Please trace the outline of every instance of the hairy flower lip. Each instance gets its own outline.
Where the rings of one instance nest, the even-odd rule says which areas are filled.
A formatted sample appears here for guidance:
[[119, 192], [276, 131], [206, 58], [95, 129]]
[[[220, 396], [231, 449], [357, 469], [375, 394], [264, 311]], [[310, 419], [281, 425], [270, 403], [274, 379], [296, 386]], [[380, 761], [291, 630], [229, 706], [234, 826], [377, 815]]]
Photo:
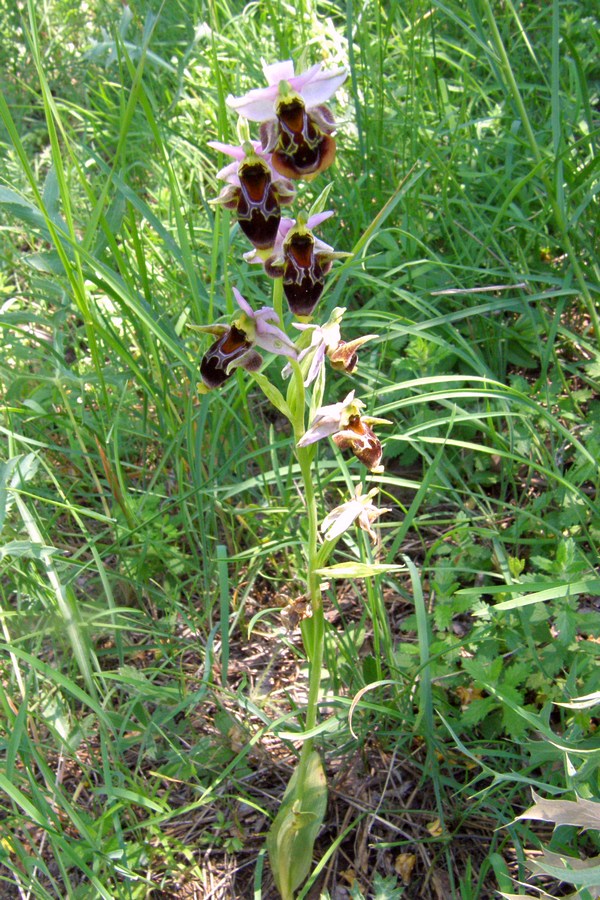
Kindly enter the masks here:
[[197, 326], [197, 330], [217, 335], [217, 339], [203, 355], [200, 366], [200, 372], [205, 388], [212, 390], [223, 385], [236, 367], [242, 367], [250, 371], [258, 371], [263, 361], [261, 356], [254, 348], [259, 347], [265, 351], [295, 359], [298, 355], [295, 346], [288, 336], [274, 324], [279, 318], [277, 312], [268, 306], [255, 311], [236, 288], [232, 287], [240, 313], [229, 325], [217, 324], [205, 326]]
[[254, 250], [243, 256], [250, 263], [261, 263], [264, 267], [266, 274], [273, 278], [283, 277], [284, 292], [290, 309], [294, 315], [303, 318], [311, 316], [320, 298], [325, 282], [325, 277], [331, 269], [333, 260], [352, 255], [345, 252], [339, 252], [315, 236], [312, 230], [333, 215], [333, 211], [327, 210], [316, 214], [305, 220], [300, 217], [296, 220], [286, 217], [281, 219], [271, 255], [262, 254]]
[[253, 89], [238, 98], [229, 94], [225, 104], [250, 121], [264, 122], [277, 117], [276, 105], [277, 100], [281, 95], [281, 84], [288, 86], [283, 91], [293, 91], [301, 98], [307, 110], [314, 108], [331, 98], [347, 77], [347, 70], [342, 67], [330, 70], [323, 70], [322, 64], [316, 64], [304, 72], [296, 75], [294, 71], [294, 65], [292, 59], [271, 64], [263, 64], [263, 71], [268, 87]]
[[298, 442], [297, 447], [305, 447], [321, 439], [332, 435], [340, 430], [345, 416], [349, 410], [359, 414], [364, 405], [361, 401], [354, 399], [355, 391], [353, 390], [340, 402], [323, 406], [316, 411], [312, 424]]
[[240, 228], [256, 250], [270, 250], [275, 243], [281, 218], [281, 206], [291, 203], [295, 195], [295, 188], [289, 180], [278, 173], [272, 164], [270, 154], [261, 152], [260, 143], [248, 141], [238, 146], [212, 141], [208, 145], [233, 157], [235, 161], [221, 169], [217, 176], [227, 183], [212, 204], [220, 204], [234, 212]]
[[288, 356], [289, 358], [296, 359], [298, 354], [294, 344], [282, 330], [272, 323], [279, 320], [277, 312], [269, 307], [265, 307], [255, 312], [236, 287], [232, 287], [236, 301], [242, 312], [241, 316], [232, 323], [247, 334], [252, 343], [271, 353]]
[[261, 141], [247, 141], [240, 145], [234, 145], [216, 141], [208, 141], [206, 145], [231, 157], [235, 160], [218, 171], [216, 177], [221, 180], [238, 187], [241, 186], [238, 172], [243, 162], [253, 155], [257, 156], [269, 169], [273, 183], [277, 182], [279, 191], [283, 189], [290, 194], [289, 203], [295, 194], [295, 189], [290, 180], [280, 174], [272, 165], [271, 154], [263, 150]]
[[[335, 215], [334, 210], [327, 210], [309, 217], [305, 223], [287, 216], [282, 217], [279, 225], [276, 239], [271, 253], [267, 260], [254, 251], [250, 251], [244, 255], [244, 259], [251, 264], [268, 264], [274, 266], [283, 265], [285, 244], [286, 240], [294, 229], [299, 233], [310, 233], [323, 222]], [[338, 252], [332, 247], [313, 235], [314, 239], [313, 252], [330, 255], [335, 259], [352, 255], [344, 252]]]

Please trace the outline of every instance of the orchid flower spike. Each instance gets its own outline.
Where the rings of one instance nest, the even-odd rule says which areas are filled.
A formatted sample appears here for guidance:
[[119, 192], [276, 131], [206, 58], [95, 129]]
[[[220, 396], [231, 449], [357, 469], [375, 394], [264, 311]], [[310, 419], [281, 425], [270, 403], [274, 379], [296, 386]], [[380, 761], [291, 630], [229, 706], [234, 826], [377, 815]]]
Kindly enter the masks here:
[[330, 99], [348, 76], [344, 68], [323, 71], [321, 63], [295, 76], [293, 62], [288, 60], [270, 65], [263, 64], [263, 71], [268, 84], [266, 88], [252, 90], [241, 97], [228, 96], [227, 105], [249, 120], [261, 122], [261, 140], [264, 149], [272, 153], [273, 166], [283, 175], [291, 179], [311, 178], [331, 165], [335, 156], [335, 139], [331, 136], [335, 129], [335, 122], [329, 109], [322, 104]]
[[364, 404], [355, 398], [352, 390], [343, 401], [322, 407], [316, 411], [312, 424], [297, 444], [298, 447], [305, 447], [329, 435], [341, 450], [350, 449], [354, 454], [371, 472], [380, 473], [384, 470], [381, 464], [382, 452], [381, 443], [371, 428], [372, 424], [391, 424], [389, 420], [361, 415]]
[[377, 536], [372, 527], [373, 522], [382, 515], [392, 510], [385, 508], [378, 509], [371, 501], [373, 497], [379, 492], [379, 488], [373, 488], [366, 495], [362, 497], [362, 485], [358, 484], [355, 489], [354, 498], [333, 509], [324, 519], [320, 528], [326, 541], [333, 541], [340, 537], [356, 521], [359, 527], [367, 532], [372, 541], [376, 542]]
[[229, 326], [219, 325], [200, 326], [197, 330], [216, 335], [218, 339], [212, 345], [202, 358], [200, 368], [201, 377], [206, 389], [210, 390], [222, 386], [232, 374], [235, 367], [242, 367], [249, 371], [257, 371], [263, 363], [262, 356], [253, 348], [256, 346], [269, 352], [294, 359], [298, 357], [294, 345], [285, 333], [272, 323], [278, 321], [278, 315], [274, 309], [266, 307], [254, 312], [238, 290], [234, 287], [233, 292], [241, 314], [235, 318]]
[[257, 250], [271, 249], [274, 245], [281, 219], [281, 206], [291, 203], [295, 195], [295, 188], [289, 180], [283, 177], [272, 167], [270, 154], [262, 152], [260, 143], [249, 141], [238, 147], [211, 140], [209, 146], [233, 157], [234, 162], [224, 167], [217, 173], [217, 177], [227, 182], [215, 202], [235, 211], [241, 229]]
[[[330, 361], [333, 368], [351, 374], [356, 370], [358, 363], [357, 351], [363, 344], [379, 335], [368, 334], [347, 342], [341, 339], [340, 325], [346, 309], [341, 307], [336, 307], [332, 312], [328, 321], [322, 326], [311, 324], [292, 323], [297, 330], [311, 332], [311, 341], [309, 346], [302, 350], [298, 358], [299, 363], [306, 374], [304, 384], [307, 387], [315, 381], [327, 357]], [[291, 368], [288, 363], [281, 372], [284, 377], [288, 377], [291, 373]]]

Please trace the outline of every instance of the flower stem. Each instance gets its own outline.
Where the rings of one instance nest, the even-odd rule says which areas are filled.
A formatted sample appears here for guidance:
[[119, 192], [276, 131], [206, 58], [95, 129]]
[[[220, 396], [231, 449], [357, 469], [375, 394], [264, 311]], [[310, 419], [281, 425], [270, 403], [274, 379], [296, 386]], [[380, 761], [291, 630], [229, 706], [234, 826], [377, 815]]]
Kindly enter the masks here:
[[[297, 456], [302, 476], [308, 523], [307, 546], [307, 567], [306, 588], [312, 611], [312, 616], [303, 622], [302, 634], [308, 661], [309, 675], [309, 685], [305, 725], [305, 731], [311, 731], [316, 726], [324, 647], [324, 618], [320, 579], [315, 571], [318, 567], [318, 516], [313, 477], [312, 464], [315, 453], [313, 447], [297, 448]], [[302, 748], [298, 770], [298, 784], [302, 785], [308, 760], [313, 748], [314, 740], [311, 736], [304, 741]]]
[[283, 320], [283, 278], [278, 278], [274, 279], [273, 290], [273, 307], [279, 318], [279, 327], [283, 329], [284, 325]]

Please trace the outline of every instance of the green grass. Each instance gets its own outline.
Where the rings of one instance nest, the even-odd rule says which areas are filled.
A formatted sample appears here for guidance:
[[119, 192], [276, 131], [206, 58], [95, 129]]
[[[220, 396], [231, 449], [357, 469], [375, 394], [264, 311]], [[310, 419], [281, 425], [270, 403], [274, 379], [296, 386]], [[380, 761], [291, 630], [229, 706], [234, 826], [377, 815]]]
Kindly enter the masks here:
[[[304, 509], [289, 431], [244, 372], [220, 392], [199, 394], [199, 361], [207, 340], [193, 329], [233, 310], [232, 285], [254, 303], [269, 302], [271, 288], [261, 271], [241, 260], [248, 245], [228, 213], [212, 206], [222, 159], [205, 142], [237, 138], [224, 98], [262, 83], [260, 57], [347, 66], [351, 75], [337, 96], [338, 156], [334, 167], [298, 193], [305, 210], [330, 180], [333, 217], [318, 235], [353, 258], [334, 265], [318, 315], [345, 305], [344, 339], [374, 332], [353, 378], [331, 373], [326, 402], [336, 402], [354, 387], [371, 414], [387, 418], [380, 503], [393, 511], [380, 520], [380, 549], [350, 531], [340, 544], [334, 562], [385, 562], [405, 568], [378, 579], [332, 580], [327, 592], [323, 694], [316, 740], [325, 757], [331, 799], [303, 897], [391, 898], [492, 898], [529, 878], [529, 851], [543, 844], [561, 855], [594, 858], [598, 833], [515, 818], [531, 804], [531, 787], [542, 797], [598, 799], [598, 749], [592, 706], [574, 700], [597, 693], [600, 412], [598, 216], [598, 20], [593, 2], [389, 4], [301, 0], [296, 13], [284, 1], [133, 3], [130, 8], [52, 0], [19, 8], [0, 0], [0, 306], [2, 402], [0, 480], [0, 893], [9, 898], [275, 897], [263, 842], [297, 756], [308, 680], [299, 629], [287, 630], [279, 612], [302, 594]], [[355, 462], [322, 444], [315, 486], [323, 514], [343, 501], [361, 473]], [[406, 885], [394, 867], [400, 853], [416, 860]], [[279, 365], [273, 361], [267, 373], [281, 387]], [[543, 883], [550, 896], [559, 896], [556, 878]]]

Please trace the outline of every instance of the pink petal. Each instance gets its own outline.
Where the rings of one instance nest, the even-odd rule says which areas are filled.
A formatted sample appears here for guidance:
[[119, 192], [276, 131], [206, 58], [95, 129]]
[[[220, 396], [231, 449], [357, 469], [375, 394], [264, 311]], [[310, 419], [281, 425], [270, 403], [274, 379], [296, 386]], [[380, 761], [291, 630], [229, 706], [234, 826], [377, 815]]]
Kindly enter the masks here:
[[298, 91], [304, 100], [307, 109], [320, 105], [332, 97], [335, 92], [343, 83], [347, 76], [347, 72], [343, 67], [335, 70], [322, 71], [318, 72], [315, 76]]
[[296, 220], [292, 218], [288, 217], [282, 217], [278, 229], [277, 242], [283, 242], [283, 240], [291, 229], [295, 226]]
[[335, 422], [325, 421], [318, 425], [311, 427], [303, 436], [297, 444], [298, 447], [304, 447], [316, 442], [321, 439], [332, 435], [338, 430], [339, 424], [339, 420]]
[[234, 162], [229, 164], [218, 171], [216, 176], [219, 180], [223, 180], [233, 185], [240, 186], [240, 181], [238, 176], [239, 162]]
[[241, 146], [232, 145], [217, 141], [208, 141], [206, 145], [238, 160], [244, 159], [246, 154]]
[[297, 352], [293, 344], [284, 332], [274, 326], [263, 323], [259, 331], [257, 330], [254, 343], [258, 346], [267, 351], [279, 355], [283, 355], [297, 359]]
[[307, 228], [312, 229], [316, 227], [336, 213], [331, 210], [318, 213], [312, 216], [307, 220], [306, 225]]
[[344, 410], [348, 405], [354, 401], [355, 390], [352, 390], [343, 401], [321, 407], [316, 411], [312, 426], [306, 432], [298, 443], [299, 447], [306, 446], [319, 440], [324, 437], [334, 434], [339, 430], [341, 417]]
[[316, 64], [304, 72], [294, 76], [287, 78], [292, 88], [303, 96], [304, 96], [304, 90], [306, 85], [317, 78], [322, 68], [322, 64]]
[[237, 303], [240, 309], [251, 319], [255, 319], [255, 314], [250, 306], [237, 289], [238, 288], [233, 287], [232, 290]]
[[294, 65], [292, 60], [285, 61], [267, 65], [263, 63], [263, 72], [268, 85], [278, 85], [281, 80], [290, 81], [294, 76]]
[[278, 321], [279, 317], [277, 313], [273, 308], [267, 307], [263, 307], [254, 314], [258, 329], [261, 330], [263, 326], [262, 324], [271, 321]]
[[242, 96], [237, 98], [229, 95], [226, 100], [226, 104], [240, 115], [252, 121], [263, 122], [275, 118], [274, 104], [278, 94], [278, 85], [273, 85], [266, 88], [254, 89]]
[[305, 380], [305, 386], [309, 386], [312, 382], [316, 380], [317, 376], [325, 361], [325, 344], [318, 345], [315, 351], [313, 359]]
[[334, 248], [323, 241], [317, 238], [315, 238], [313, 250], [314, 254], [325, 254], [329, 255], [335, 252]]
[[257, 250], [254, 249], [243, 254], [243, 257], [246, 262], [250, 264], [263, 264], [264, 260], [260, 256]]

